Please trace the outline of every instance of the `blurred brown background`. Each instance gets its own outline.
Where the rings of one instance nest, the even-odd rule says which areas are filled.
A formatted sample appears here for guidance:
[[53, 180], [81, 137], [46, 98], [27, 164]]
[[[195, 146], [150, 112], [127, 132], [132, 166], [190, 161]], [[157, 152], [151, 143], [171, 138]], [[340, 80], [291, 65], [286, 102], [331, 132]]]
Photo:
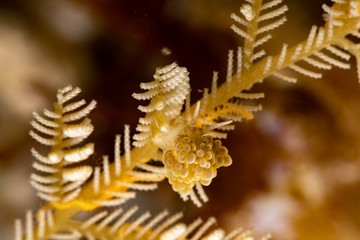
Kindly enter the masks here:
[[[242, 41], [230, 31], [230, 12], [237, 12], [243, 1], [231, 0], [158, 0], [148, 1], [108, 0], [88, 1], [66, 0], [1, 0], [0, 8], [0, 239], [12, 239], [13, 220], [24, 215], [25, 209], [38, 209], [42, 203], [36, 197], [28, 181], [33, 159], [30, 154], [30, 147], [42, 148], [26, 134], [30, 129], [31, 112], [53, 107], [51, 103], [55, 100], [56, 89], [70, 83], [82, 87], [84, 99], [98, 101], [97, 108], [90, 116], [96, 129], [89, 140], [96, 143], [96, 153], [92, 158], [94, 164], [100, 164], [102, 154], [112, 154], [114, 135], [123, 131], [123, 124], [130, 123], [133, 132], [141, 114], [136, 108], [139, 103], [130, 96], [134, 92], [140, 92], [139, 83], [151, 81], [156, 67], [168, 64], [175, 60], [182, 66], [187, 67], [190, 73], [193, 100], [198, 99], [201, 94], [198, 90], [210, 86], [213, 71], [220, 71], [220, 80], [225, 80], [228, 49], [235, 49]], [[221, 226], [228, 230], [241, 226], [248, 228], [254, 227], [257, 234], [272, 232], [275, 239], [282, 240], [318, 239], [322, 240], [339, 239], [349, 240], [360, 239], [359, 143], [360, 137], [360, 86], [357, 81], [355, 70], [346, 71], [334, 69], [323, 74], [323, 79], [310, 79], [299, 75], [298, 84], [288, 84], [270, 79], [254, 87], [254, 91], [263, 91], [267, 97], [261, 101], [264, 110], [256, 114], [254, 120], [240, 123], [224, 142], [233, 158], [233, 166], [219, 170], [218, 176], [206, 190], [211, 201], [198, 210], [189, 203], [183, 203], [166, 182], [161, 183], [159, 189], [150, 193], [140, 193], [136, 203], [143, 209], [150, 209], [154, 214], [165, 206], [171, 211], [184, 211], [188, 222], [197, 217], [216, 216]], [[291, 46], [306, 38], [312, 24], [323, 24], [320, 0], [288, 0], [288, 22], [272, 34], [274, 38], [264, 46], [268, 54], [274, 54], [280, 51], [282, 43], [287, 43]], [[165, 46], [172, 51], [171, 55], [165, 56], [160, 52]]]

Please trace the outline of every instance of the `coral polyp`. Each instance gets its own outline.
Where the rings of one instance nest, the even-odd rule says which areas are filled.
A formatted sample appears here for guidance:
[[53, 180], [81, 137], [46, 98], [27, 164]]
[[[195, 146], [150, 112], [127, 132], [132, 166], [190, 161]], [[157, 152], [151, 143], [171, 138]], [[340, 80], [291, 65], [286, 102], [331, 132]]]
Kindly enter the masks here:
[[189, 195], [192, 189], [198, 182], [206, 187], [211, 183], [212, 179], [216, 177], [218, 168], [231, 165], [232, 160], [226, 147], [222, 145], [221, 140], [215, 140], [210, 136], [206, 135], [201, 128], [194, 128], [191, 132], [186, 134], [182, 133], [177, 136], [174, 143], [173, 148], [170, 149], [164, 152], [163, 161], [169, 182], [172, 186], [173, 190], [178, 192], [183, 195]]

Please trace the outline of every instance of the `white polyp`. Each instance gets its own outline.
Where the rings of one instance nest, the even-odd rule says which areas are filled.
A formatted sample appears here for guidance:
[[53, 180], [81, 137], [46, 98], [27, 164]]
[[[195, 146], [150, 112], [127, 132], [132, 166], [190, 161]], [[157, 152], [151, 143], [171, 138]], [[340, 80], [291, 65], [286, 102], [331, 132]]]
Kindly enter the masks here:
[[291, 55], [291, 60], [295, 60], [300, 54], [303, 48], [302, 44], [299, 44], [296, 48], [292, 56]]
[[31, 130], [29, 133], [29, 135], [35, 139], [35, 140], [44, 145], [48, 146], [52, 146], [56, 144], [57, 142], [55, 140], [47, 138], [42, 137], [33, 131]]
[[81, 190], [81, 188], [78, 188], [73, 191], [69, 193], [62, 198], [62, 203], [66, 203], [69, 202], [74, 199], [80, 194]]
[[200, 225], [202, 224], [202, 220], [199, 218], [197, 219], [187, 227], [186, 231], [178, 238], [181, 239], [185, 238], [192, 232]]
[[73, 88], [71, 84], [69, 84], [63, 88], [59, 89], [58, 90], [58, 94], [64, 94], [72, 90]]
[[199, 240], [201, 236], [203, 236], [206, 231], [213, 225], [216, 223], [216, 219], [214, 217], [210, 217], [198, 230], [190, 240]]
[[317, 48], [321, 46], [324, 40], [324, 38], [325, 32], [324, 27], [319, 27], [318, 33], [315, 43], [315, 47], [317, 47]]
[[50, 175], [51, 176], [42, 176], [35, 173], [33, 173], [30, 175], [30, 179], [31, 179], [37, 182], [47, 184], [55, 183], [55, 182], [59, 181], [59, 178], [58, 177], [54, 177]]
[[241, 78], [242, 64], [242, 49], [239, 45], [237, 52], [237, 62], [236, 77], [237, 83], [240, 83]]
[[49, 166], [36, 162], [35, 162], [32, 164], [33, 168], [34, 168], [39, 171], [49, 173], [54, 173], [58, 172], [58, 169], [53, 167]]
[[78, 181], [85, 181], [92, 173], [92, 167], [90, 166], [85, 165], [85, 166], [74, 167], [72, 168], [63, 169], [62, 176], [64, 181], [73, 181], [71, 182]]
[[264, 56], [265, 55], [266, 55], [265, 49], [264, 51], [263, 49], [259, 51], [252, 55], [250, 61], [252, 62]]
[[41, 192], [39, 192], [38, 191], [37, 196], [40, 198], [46, 201], [51, 202], [56, 202], [60, 200], [61, 199], [57, 196], [56, 196], [49, 194]]
[[78, 111], [73, 113], [69, 113], [63, 116], [63, 122], [69, 122], [73, 121], [78, 120], [88, 115], [96, 106], [96, 101], [94, 100], [92, 100], [88, 105], [81, 110]]
[[62, 104], [70, 100], [78, 95], [81, 91], [82, 90], [78, 87], [75, 87], [75, 88], [71, 90], [65, 94], [64, 94], [62, 98], [60, 99], [59, 104]]
[[22, 240], [23, 236], [23, 232], [22, 223], [20, 219], [16, 219], [15, 222], [15, 228], [14, 232], [15, 236], [14, 235], [14, 240]]
[[121, 135], [119, 134], [117, 134], [115, 138], [115, 144], [114, 157], [115, 171], [115, 175], [118, 176], [120, 175], [121, 171], [121, 152], [120, 148], [121, 140]]
[[343, 69], [349, 69], [351, 65], [347, 63], [341, 61], [329, 56], [324, 54], [325, 53], [319, 52], [317, 52], [313, 54], [317, 57], [318, 57], [328, 63]]
[[194, 125], [196, 124], [196, 120], [199, 114], [200, 106], [200, 101], [198, 101], [196, 105], [195, 110], [194, 112], [191, 120], [191, 124]]
[[205, 113], [206, 105], [207, 107], [208, 95], [208, 88], [204, 88], [203, 96], [202, 101], [201, 107], [199, 111], [199, 115], [201, 115]]
[[332, 17], [339, 17], [345, 14], [344, 13], [343, 11], [336, 10], [330, 7], [325, 4], [322, 5], [323, 10], [327, 13]]
[[64, 194], [74, 190], [80, 187], [86, 180], [85, 178], [85, 180], [81, 180], [73, 182], [72, 182], [65, 184], [61, 190], [61, 194]]
[[230, 86], [232, 78], [233, 70], [233, 50], [229, 50], [228, 55], [227, 72], [226, 80], [227, 86], [227, 91], [231, 90], [230, 89]]
[[56, 136], [60, 134], [58, 132], [44, 126], [35, 121], [31, 121], [30, 123], [32, 126], [33, 127], [40, 132], [51, 136]]
[[137, 131], [142, 132], [149, 132], [151, 130], [151, 126], [150, 125], [146, 125], [139, 123], [136, 128]]
[[165, 210], [160, 213], [144, 226], [142, 228], [137, 234], [136, 237], [136, 239], [140, 238], [154, 226], [160, 221], [168, 215], [168, 211], [166, 210]]
[[124, 132], [124, 141], [125, 157], [125, 163], [126, 167], [129, 167], [131, 163], [130, 148], [131, 148], [130, 143], [130, 127], [129, 125], [125, 125]]
[[[56, 150], [54, 150], [49, 153], [47, 158], [48, 162], [48, 164], [56, 164], [62, 161], [64, 156], [64, 152], [60, 149]], [[45, 160], [44, 158], [43, 160]]]
[[62, 145], [63, 149], [70, 149], [70, 147], [72, 147], [81, 143], [85, 138], [83, 137], [78, 137], [74, 138], [68, 138], [64, 140], [63, 139]]
[[222, 240], [231, 240], [238, 236], [242, 233], [243, 233], [243, 229], [242, 228], [238, 228], [234, 230], [227, 234]]
[[[225, 231], [221, 229], [217, 229], [211, 232], [207, 235], [200, 240], [221, 240], [223, 239], [225, 235]], [[251, 239], [245, 239], [248, 240], [253, 240]]]
[[158, 236], [162, 231], [177, 221], [181, 218], [183, 217], [183, 213], [181, 212], [174, 215], [169, 218], [164, 222], [154, 229], [152, 233], [149, 237], [149, 240], [151, 240]]
[[263, 72], [265, 74], [269, 71], [272, 63], [272, 56], [268, 56], [270, 57], [267, 57], [267, 59]]
[[37, 190], [41, 192], [48, 193], [54, 193], [59, 191], [60, 189], [60, 188], [56, 186], [46, 185], [41, 184], [33, 180], [31, 180], [29, 181], [32, 186]]
[[191, 121], [191, 116], [190, 107], [191, 109], [190, 94], [191, 96], [190, 92], [186, 95], [185, 107], [186, 117], [188, 121]]
[[54, 222], [52, 210], [48, 210], [47, 212], [46, 210], [46, 222], [48, 227], [52, 227], [54, 226]]
[[150, 137], [151, 133], [149, 132], [141, 132], [139, 133], [134, 135], [133, 138], [134, 140], [138, 141], [142, 141], [146, 140]]
[[266, 3], [261, 6], [260, 11], [262, 11], [273, 7], [281, 3], [282, 3], [283, 0], [274, 0], [270, 1]]
[[88, 228], [96, 222], [103, 218], [108, 214], [107, 211], [103, 211], [99, 213], [98, 213], [87, 220], [82, 224], [80, 228], [83, 230], [87, 229]]
[[332, 68], [332, 65], [322, 62], [310, 57], [304, 59], [303, 60], [311, 65], [320, 69], [324, 69], [329, 70]]
[[258, 29], [256, 32], [256, 34], [258, 34], [272, 30], [280, 26], [286, 22], [287, 20], [287, 18], [285, 16], [269, 24], [259, 28]]
[[43, 112], [44, 115], [50, 118], [55, 118], [53, 119], [61, 118], [61, 115], [58, 114], [54, 112], [47, 109], [44, 109]]
[[250, 27], [250, 26], [249, 22], [248, 22], [234, 13], [231, 13], [230, 17], [235, 21], [246, 27]]
[[42, 155], [35, 150], [35, 148], [31, 148], [31, 150], [30, 150], [32, 155], [38, 160], [43, 163], [50, 164], [52, 164], [52, 162], [46, 157]]
[[142, 93], [134, 93], [133, 92], [132, 97], [138, 100], [148, 100], [150, 99], [159, 93], [158, 89], [156, 87], [155, 89], [151, 89], [146, 92]]
[[85, 146], [69, 150], [65, 150], [64, 159], [69, 162], [77, 162], [82, 161], [86, 159], [91, 155], [94, 153], [94, 145], [93, 143], [89, 143], [85, 145]]
[[283, 44], [279, 59], [278, 58], [277, 66], [278, 68], [282, 66], [284, 62], [286, 57], [287, 49], [288, 45], [287, 44]]
[[100, 183], [100, 167], [95, 167], [94, 171], [93, 184], [93, 190], [95, 194], [98, 194], [99, 193]]
[[34, 235], [33, 228], [33, 215], [31, 210], [28, 210], [26, 213], [26, 240], [33, 240]]
[[83, 98], [82, 100], [72, 103], [66, 105], [63, 109], [63, 113], [65, 113], [73, 111], [78, 108], [86, 104], [85, 100]]
[[34, 112], [33, 113], [33, 117], [40, 123], [48, 127], [50, 127], [55, 128], [60, 126], [52, 120], [48, 120], [39, 115], [38, 113]]
[[155, 81], [151, 81], [151, 82], [140, 83], [140, 88], [144, 90], [147, 90], [155, 88], [159, 85], [159, 83]]
[[103, 155], [103, 172], [104, 176], [103, 181], [104, 179], [104, 185], [108, 186], [110, 183], [110, 179], [109, 162], [109, 158], [106, 154], [104, 157]]
[[333, 46], [329, 45], [330, 46], [325, 47], [326, 49], [335, 55], [338, 56], [343, 59], [348, 61], [349, 59], [350, 61], [351, 55]]
[[241, 29], [237, 27], [237, 26], [233, 24], [230, 28], [237, 34], [242, 37], [250, 41], [252, 41], [255, 39], [252, 37], [247, 33]]
[[162, 240], [170, 240], [183, 239], [179, 237], [185, 232], [187, 228], [185, 224], [181, 223], [180, 223], [176, 225], [167, 230], [161, 234], [159, 239]]
[[212, 84], [211, 92], [212, 100], [212, 104], [214, 104], [216, 99], [217, 88], [218, 72], [214, 71], [213, 73]]
[[209, 131], [214, 130], [214, 129], [219, 128], [223, 126], [231, 124], [233, 121], [231, 120], [227, 120], [229, 121], [226, 121], [218, 123], [213, 124], [209, 126]]
[[202, 204], [197, 197], [195, 191], [194, 193], [194, 189], [191, 189], [190, 195], [189, 193], [190, 198], [195, 205], [200, 208], [202, 205]]
[[276, 9], [265, 14], [261, 15], [260, 16], [257, 20], [257, 22], [259, 22], [274, 18], [279, 16], [285, 13], [288, 9], [289, 8], [285, 5], [282, 5], [282, 6]]
[[204, 203], [208, 202], [209, 199], [208, 198], [202, 186], [198, 181], [195, 186], [198, 193], [203, 202], [206, 202]]
[[134, 206], [125, 213], [124, 214], [119, 220], [118, 219], [110, 229], [109, 233], [112, 234], [116, 232], [125, 222], [128, 218], [129, 218], [138, 210], [138, 206]]
[[305, 54], [306, 53], [310, 50], [313, 44], [317, 29], [317, 26], [313, 25], [308, 36], [307, 40], [304, 50]]
[[[139, 110], [142, 112], [147, 113], [152, 112], [154, 111], [156, 107], [150, 103], [150, 105], [146, 106], [139, 105], [138, 107], [138, 111]], [[163, 109], [158, 109], [161, 110]]]
[[306, 76], [312, 77], [313, 78], [318, 79], [322, 77], [322, 74], [321, 73], [317, 73], [303, 68], [295, 64], [291, 65], [290, 64], [289, 68], [293, 69], [293, 70]]
[[262, 45], [263, 44], [272, 38], [272, 35], [270, 34], [266, 34], [265, 36], [259, 39], [254, 42], [253, 47], [255, 48]]
[[50, 237], [50, 239], [55, 240], [68, 240], [81, 239], [79, 238], [83, 235], [78, 231], [73, 229], [74, 230], [70, 230], [67, 232], [65, 232], [53, 234]]
[[251, 5], [249, 4], [242, 4], [240, 8], [240, 12], [243, 14], [247, 21], [251, 21], [255, 18], [256, 14], [257, 13], [253, 10]]
[[70, 138], [81, 137], [87, 137], [92, 133], [94, 129], [93, 125], [90, 124], [90, 121], [84, 121], [84, 122], [80, 124], [68, 125], [65, 127], [64, 128], [63, 132], [66, 137], [72, 137]]
[[114, 211], [100, 222], [96, 228], [95, 231], [97, 232], [101, 231], [112, 221], [117, 217], [123, 212], [123, 209], [120, 208]]
[[143, 214], [138, 218], [129, 225], [131, 226], [129, 226], [125, 229], [123, 237], [127, 236], [129, 234], [136, 228], [140, 225], [147, 219], [151, 216], [149, 212], [147, 212]]
[[294, 83], [298, 80], [297, 79], [283, 74], [276, 72], [272, 74], [274, 75], [273, 76], [277, 77], [283, 80], [289, 82]]
[[46, 214], [45, 210], [39, 210], [38, 215], [38, 223], [37, 236], [40, 238], [44, 237], [45, 233], [45, 223], [46, 225], [45, 214]]
[[326, 40], [329, 41], [331, 40], [333, 36], [333, 32], [334, 28], [333, 29], [334, 23], [333, 25], [334, 20], [333, 17], [330, 16], [328, 20], [328, 22], [326, 32]]

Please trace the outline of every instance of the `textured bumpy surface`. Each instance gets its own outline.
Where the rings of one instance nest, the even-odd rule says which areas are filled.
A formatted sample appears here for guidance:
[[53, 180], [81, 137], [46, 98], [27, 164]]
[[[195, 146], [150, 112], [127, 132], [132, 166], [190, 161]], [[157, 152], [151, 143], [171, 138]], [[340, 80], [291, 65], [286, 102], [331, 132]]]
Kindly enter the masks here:
[[[197, 107], [194, 111], [192, 119], [185, 119], [180, 115], [185, 101], [189, 95], [189, 79], [187, 70], [183, 67], [179, 67], [175, 62], [162, 68], [157, 68], [154, 77], [154, 81], [140, 84], [142, 89], [149, 89], [147, 92], [139, 94], [132, 94], [138, 100], [150, 99], [149, 106], [139, 106], [140, 110], [146, 113], [145, 117], [140, 119], [137, 128], [140, 133], [134, 135], [135, 140], [134, 145], [140, 147], [149, 142], [153, 143], [163, 151], [163, 161], [165, 168], [166, 174], [173, 189], [181, 195], [183, 199], [187, 199], [188, 195], [199, 207], [200, 205], [193, 189], [196, 184], [202, 199], [207, 199], [200, 185], [209, 185], [217, 173], [219, 167], [231, 165], [231, 158], [227, 153], [227, 149], [222, 145], [220, 140], [214, 141], [211, 136], [220, 137], [225, 133], [219, 133], [211, 130], [219, 127], [223, 127], [231, 122], [219, 123], [213, 119], [220, 117], [217, 115], [212, 118], [197, 118], [205, 109], [207, 103], [203, 101], [202, 107], [199, 102]], [[232, 107], [227, 113], [228, 116], [233, 115], [240, 119], [240, 114], [246, 111], [242, 109], [237, 111]], [[215, 111], [220, 115], [221, 109]]]
[[204, 136], [199, 129], [190, 136], [185, 134], [180, 134], [175, 140], [174, 149], [168, 150], [164, 153], [163, 161], [164, 163], [168, 179], [174, 190], [181, 193], [187, 196], [198, 181], [203, 185], [208, 186], [217, 174], [217, 170], [219, 167], [231, 165], [232, 161], [226, 148], [222, 144], [220, 140], [213, 140], [213, 138], [209, 136]]
[[139, 119], [139, 123], [137, 129], [140, 133], [134, 135], [134, 146], [140, 147], [147, 143], [151, 140], [161, 147], [165, 144], [168, 135], [174, 133], [169, 129], [174, 126], [173, 120], [180, 115], [184, 102], [190, 90], [189, 79], [189, 73], [186, 68], [180, 67], [175, 63], [171, 64], [161, 68], [157, 68], [154, 77], [154, 81], [146, 83], [141, 83], [140, 87], [147, 91], [143, 93], [134, 93], [133, 97], [139, 100], [151, 100], [148, 106], [138, 106], [139, 110], [146, 113], [145, 117]]

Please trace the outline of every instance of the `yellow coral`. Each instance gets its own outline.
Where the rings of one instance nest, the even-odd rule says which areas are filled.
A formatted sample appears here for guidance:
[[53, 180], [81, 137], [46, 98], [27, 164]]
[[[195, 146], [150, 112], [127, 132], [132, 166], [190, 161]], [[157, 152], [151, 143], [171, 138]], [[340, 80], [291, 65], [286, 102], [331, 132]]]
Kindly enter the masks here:
[[175, 140], [173, 147], [165, 152], [163, 156], [163, 161], [169, 182], [174, 190], [184, 195], [188, 195], [197, 182], [199, 182], [203, 185], [208, 186], [217, 174], [217, 169], [223, 166], [227, 166], [231, 165], [232, 161], [231, 157], [229, 156], [227, 148], [223, 146], [220, 140], [215, 140], [215, 142], [211, 136], [206, 136], [203, 129], [194, 127], [185, 134], [183, 133], [178, 135]]

